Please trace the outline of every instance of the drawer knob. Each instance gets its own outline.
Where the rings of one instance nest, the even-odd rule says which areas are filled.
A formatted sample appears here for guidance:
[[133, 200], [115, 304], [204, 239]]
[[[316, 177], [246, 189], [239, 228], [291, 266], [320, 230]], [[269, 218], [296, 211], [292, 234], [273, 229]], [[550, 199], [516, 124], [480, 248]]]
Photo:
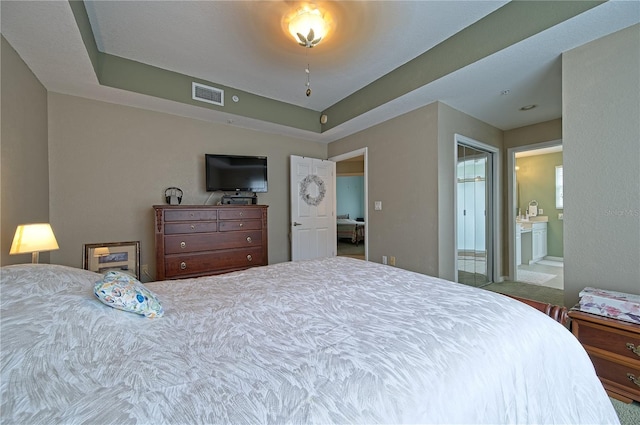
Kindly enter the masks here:
[[239, 223], [239, 227], [243, 227], [243, 223]]
[[628, 349], [640, 357], [640, 346], [636, 347], [631, 343], [626, 343], [626, 348]]
[[185, 270], [187, 267], [186, 262], [181, 262], [180, 264], [180, 268], [181, 270]]
[[195, 225], [191, 225], [190, 227], [192, 231], [193, 230], [195, 229]]
[[244, 216], [243, 215], [243, 212], [242, 211], [239, 213], [240, 217]]
[[183, 249], [186, 247], [186, 243], [183, 241], [180, 243], [180, 247]]
[[251, 243], [252, 241], [252, 239], [249, 235], [246, 239], [248, 243]]
[[628, 373], [626, 374], [628, 378], [628, 379], [639, 387], [640, 387], [640, 378], [636, 378], [632, 373]]
[[249, 262], [253, 261], [252, 260], [252, 256], [251, 255], [247, 255], [247, 257], [246, 257]]

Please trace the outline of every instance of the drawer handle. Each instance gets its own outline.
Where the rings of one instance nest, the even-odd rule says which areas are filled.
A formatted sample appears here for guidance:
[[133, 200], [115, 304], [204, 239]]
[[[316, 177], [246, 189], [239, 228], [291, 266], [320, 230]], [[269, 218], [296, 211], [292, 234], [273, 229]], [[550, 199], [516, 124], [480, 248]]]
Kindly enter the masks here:
[[252, 239], [249, 235], [246, 239], [248, 243], [251, 243], [252, 241]]
[[186, 247], [186, 243], [183, 241], [180, 243], [180, 247], [183, 249]]
[[191, 217], [194, 217], [194, 213], [192, 211], [190, 214]]
[[239, 227], [243, 227], [243, 223], [239, 223]]
[[187, 264], [185, 262], [181, 262], [180, 264], [180, 268], [181, 270], [185, 270], [187, 268]]
[[251, 255], [247, 255], [247, 257], [246, 257], [249, 262], [253, 261], [252, 260], [252, 256]]
[[192, 231], [193, 230], [195, 229], [195, 225], [191, 225], [190, 227]]
[[626, 348], [628, 349], [640, 357], [640, 346], [636, 347], [631, 343], [626, 343]]
[[636, 378], [632, 373], [628, 373], [626, 374], [628, 378], [628, 379], [639, 387], [640, 387], [640, 378]]
[[243, 212], [242, 211], [239, 213], [240, 217], [244, 216], [243, 215]]

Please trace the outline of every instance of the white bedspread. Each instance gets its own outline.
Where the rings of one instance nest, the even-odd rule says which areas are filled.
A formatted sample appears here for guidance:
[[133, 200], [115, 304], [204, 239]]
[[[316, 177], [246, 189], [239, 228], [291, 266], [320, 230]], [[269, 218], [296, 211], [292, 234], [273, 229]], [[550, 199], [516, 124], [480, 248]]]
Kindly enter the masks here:
[[70, 423], [206, 424], [249, 423], [567, 423], [595, 424], [618, 423], [617, 417], [582, 347], [566, 328], [536, 310], [501, 295], [378, 264], [343, 257], [278, 264], [215, 277], [151, 283], [146, 285], [158, 295], [165, 309], [165, 317], [150, 319], [105, 307], [91, 293], [98, 274], [62, 266], [26, 265], [4, 267], [1, 271], [1, 415], [3, 424]]

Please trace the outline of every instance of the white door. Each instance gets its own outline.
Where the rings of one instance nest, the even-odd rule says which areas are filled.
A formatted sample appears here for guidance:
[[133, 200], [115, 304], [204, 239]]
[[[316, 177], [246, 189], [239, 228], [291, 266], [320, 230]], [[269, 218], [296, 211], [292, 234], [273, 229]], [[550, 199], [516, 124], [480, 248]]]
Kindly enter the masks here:
[[312, 158], [302, 157], [291, 155], [291, 231], [292, 261], [332, 256], [336, 255], [335, 187], [335, 162]]

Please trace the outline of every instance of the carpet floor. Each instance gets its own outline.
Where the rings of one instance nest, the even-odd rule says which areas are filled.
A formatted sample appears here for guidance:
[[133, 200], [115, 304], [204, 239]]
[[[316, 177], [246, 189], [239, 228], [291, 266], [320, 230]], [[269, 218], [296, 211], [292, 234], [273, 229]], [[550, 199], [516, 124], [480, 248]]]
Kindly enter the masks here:
[[339, 240], [337, 246], [337, 256], [347, 256], [360, 259], [365, 259], [365, 247], [364, 242], [361, 242], [357, 245], [347, 241]]

